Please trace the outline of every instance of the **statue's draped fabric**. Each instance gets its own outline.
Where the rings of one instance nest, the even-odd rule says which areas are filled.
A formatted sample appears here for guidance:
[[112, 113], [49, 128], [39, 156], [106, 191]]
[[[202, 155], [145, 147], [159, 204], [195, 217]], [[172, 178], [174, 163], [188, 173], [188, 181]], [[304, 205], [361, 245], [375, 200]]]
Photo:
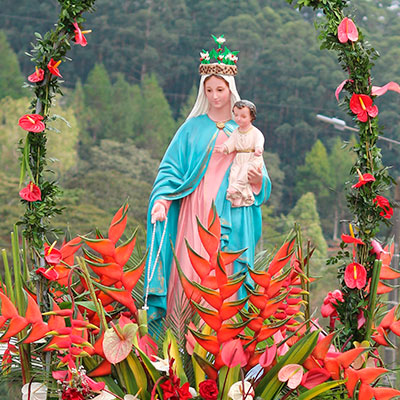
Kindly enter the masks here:
[[[159, 319], [165, 315], [167, 307], [167, 290], [173, 264], [173, 254], [171, 245], [183, 245], [176, 243], [177, 231], [181, 199], [193, 193], [207, 172], [210, 160], [219, 131], [214, 122], [205, 114], [187, 120], [176, 133], [167, 150], [161, 162], [156, 180], [151, 194], [147, 222], [147, 249], [151, 248], [153, 237], [153, 226], [151, 222], [151, 211], [156, 200], [166, 200], [171, 201], [167, 216], [167, 222], [156, 222], [152, 255], [148, 257], [145, 280], [145, 290], [149, 274], [154, 268], [154, 261], [159, 248], [164, 228], [165, 236], [153, 277], [150, 282], [149, 289], [148, 304], [149, 308], [148, 315], [151, 320]], [[247, 271], [247, 265], [253, 266], [255, 246], [261, 235], [261, 210], [260, 205], [267, 200], [270, 194], [271, 185], [267, 172], [264, 166], [262, 187], [259, 193], [255, 196], [255, 202], [252, 206], [232, 208], [230, 203], [226, 198], [226, 193], [228, 186], [229, 168], [225, 171], [215, 199], [216, 209], [221, 221], [221, 249], [235, 251], [248, 248], [234, 265], [234, 272]], [[224, 131], [228, 136], [237, 126], [232, 120], [225, 124]], [[245, 292], [243, 286], [238, 296], [245, 297]]]

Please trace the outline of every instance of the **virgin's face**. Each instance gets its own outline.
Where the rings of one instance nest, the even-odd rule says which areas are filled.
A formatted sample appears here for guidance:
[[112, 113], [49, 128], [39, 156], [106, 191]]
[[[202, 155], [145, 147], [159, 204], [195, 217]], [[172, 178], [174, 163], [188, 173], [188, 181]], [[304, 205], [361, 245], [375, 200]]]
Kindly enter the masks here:
[[205, 82], [204, 87], [205, 93], [209, 103], [211, 109], [220, 109], [229, 106], [230, 108], [231, 93], [229, 87], [227, 83], [224, 79], [215, 77], [216, 76], [212, 76]]

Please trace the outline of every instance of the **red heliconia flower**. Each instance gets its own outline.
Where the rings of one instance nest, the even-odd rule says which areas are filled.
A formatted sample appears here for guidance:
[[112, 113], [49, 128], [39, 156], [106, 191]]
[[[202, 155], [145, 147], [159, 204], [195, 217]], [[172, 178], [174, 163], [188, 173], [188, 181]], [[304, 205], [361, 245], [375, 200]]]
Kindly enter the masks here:
[[54, 76], [62, 77], [62, 76], [59, 71], [58, 68], [62, 60], [56, 61], [52, 58], [51, 58], [47, 66], [51, 74], [56, 75]]
[[378, 207], [382, 208], [382, 210], [380, 213], [381, 216], [387, 219], [390, 219], [393, 215], [393, 210], [389, 202], [385, 197], [378, 195], [373, 199], [373, 203]]
[[87, 41], [84, 35], [84, 34], [92, 32], [90, 31], [92, 30], [83, 31], [79, 28], [78, 23], [74, 22], [73, 25], [75, 29], [74, 31], [75, 35], [75, 42], [80, 45], [84, 47], [87, 45]]
[[368, 95], [360, 94], [353, 93], [353, 94], [350, 100], [350, 108], [353, 113], [357, 115], [358, 119], [362, 122], [367, 122], [369, 115], [372, 119], [378, 115], [378, 109], [376, 105], [373, 105], [373, 101]]
[[59, 264], [60, 263], [62, 258], [62, 254], [60, 250], [59, 250], [54, 247], [55, 243], [55, 242], [50, 246], [47, 244], [45, 244], [44, 249], [44, 257], [46, 261], [49, 265], [55, 266]]
[[19, 192], [20, 197], [25, 200], [31, 202], [37, 201], [41, 201], [41, 191], [39, 187], [32, 182], [29, 182], [29, 184]]
[[20, 127], [27, 131], [32, 132], [37, 132], [35, 133], [41, 132], [45, 130], [45, 125], [42, 121], [44, 117], [38, 114], [26, 114], [19, 119], [18, 124]]
[[358, 39], [358, 31], [356, 26], [352, 20], [346, 17], [341, 21], [341, 22], [338, 27], [338, 39], [340, 43], [345, 43], [349, 40], [353, 42], [357, 41]]
[[352, 289], [356, 288], [361, 289], [365, 286], [366, 282], [367, 273], [365, 267], [359, 263], [353, 262], [346, 267], [344, 277], [345, 283], [348, 288]]
[[357, 169], [359, 176], [359, 180], [356, 184], [352, 185], [352, 188], [358, 188], [368, 183], [369, 182], [374, 182], [375, 180], [374, 176], [368, 173], [364, 174], [360, 174], [362, 173], [358, 170]]
[[28, 81], [33, 82], [31, 83], [41, 82], [44, 78], [44, 70], [40, 68], [35, 67], [35, 72], [28, 76]]

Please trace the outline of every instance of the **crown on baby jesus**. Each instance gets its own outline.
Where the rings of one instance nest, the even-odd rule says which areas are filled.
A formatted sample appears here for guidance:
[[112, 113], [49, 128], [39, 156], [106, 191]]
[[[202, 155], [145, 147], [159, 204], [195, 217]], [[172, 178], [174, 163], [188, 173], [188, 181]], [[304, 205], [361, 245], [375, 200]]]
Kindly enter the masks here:
[[217, 49], [213, 48], [210, 52], [203, 49], [200, 53], [200, 62], [199, 71], [200, 75], [218, 74], [227, 75], [237, 75], [237, 68], [236, 63], [238, 59], [237, 55], [240, 51], [233, 51], [229, 50], [226, 46], [222, 47], [223, 44], [226, 40], [223, 35], [218, 37], [211, 35], [217, 45]]

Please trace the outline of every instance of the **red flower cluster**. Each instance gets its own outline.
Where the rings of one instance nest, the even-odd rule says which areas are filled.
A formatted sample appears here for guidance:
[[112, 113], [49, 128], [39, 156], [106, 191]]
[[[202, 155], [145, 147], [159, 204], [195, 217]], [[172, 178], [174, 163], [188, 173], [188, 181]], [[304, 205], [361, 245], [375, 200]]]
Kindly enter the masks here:
[[373, 203], [377, 205], [376, 206], [381, 208], [382, 210], [380, 213], [381, 216], [387, 219], [390, 219], [393, 215], [393, 210], [389, 202], [385, 197], [378, 195], [373, 199]]
[[62, 392], [61, 400], [85, 400], [85, 398], [82, 392], [79, 391], [75, 388], [70, 387], [68, 388]]
[[163, 398], [166, 400], [170, 399], [173, 400], [185, 400], [193, 398], [189, 390], [189, 382], [187, 382], [180, 387], [180, 379], [175, 375], [173, 371], [172, 366], [175, 360], [171, 357], [169, 367], [169, 375], [166, 381], [161, 384], [160, 383], [160, 387], [163, 391]]
[[201, 397], [205, 400], [217, 400], [218, 396], [218, 389], [217, 385], [215, 381], [210, 379], [207, 379], [199, 384], [199, 392]]

